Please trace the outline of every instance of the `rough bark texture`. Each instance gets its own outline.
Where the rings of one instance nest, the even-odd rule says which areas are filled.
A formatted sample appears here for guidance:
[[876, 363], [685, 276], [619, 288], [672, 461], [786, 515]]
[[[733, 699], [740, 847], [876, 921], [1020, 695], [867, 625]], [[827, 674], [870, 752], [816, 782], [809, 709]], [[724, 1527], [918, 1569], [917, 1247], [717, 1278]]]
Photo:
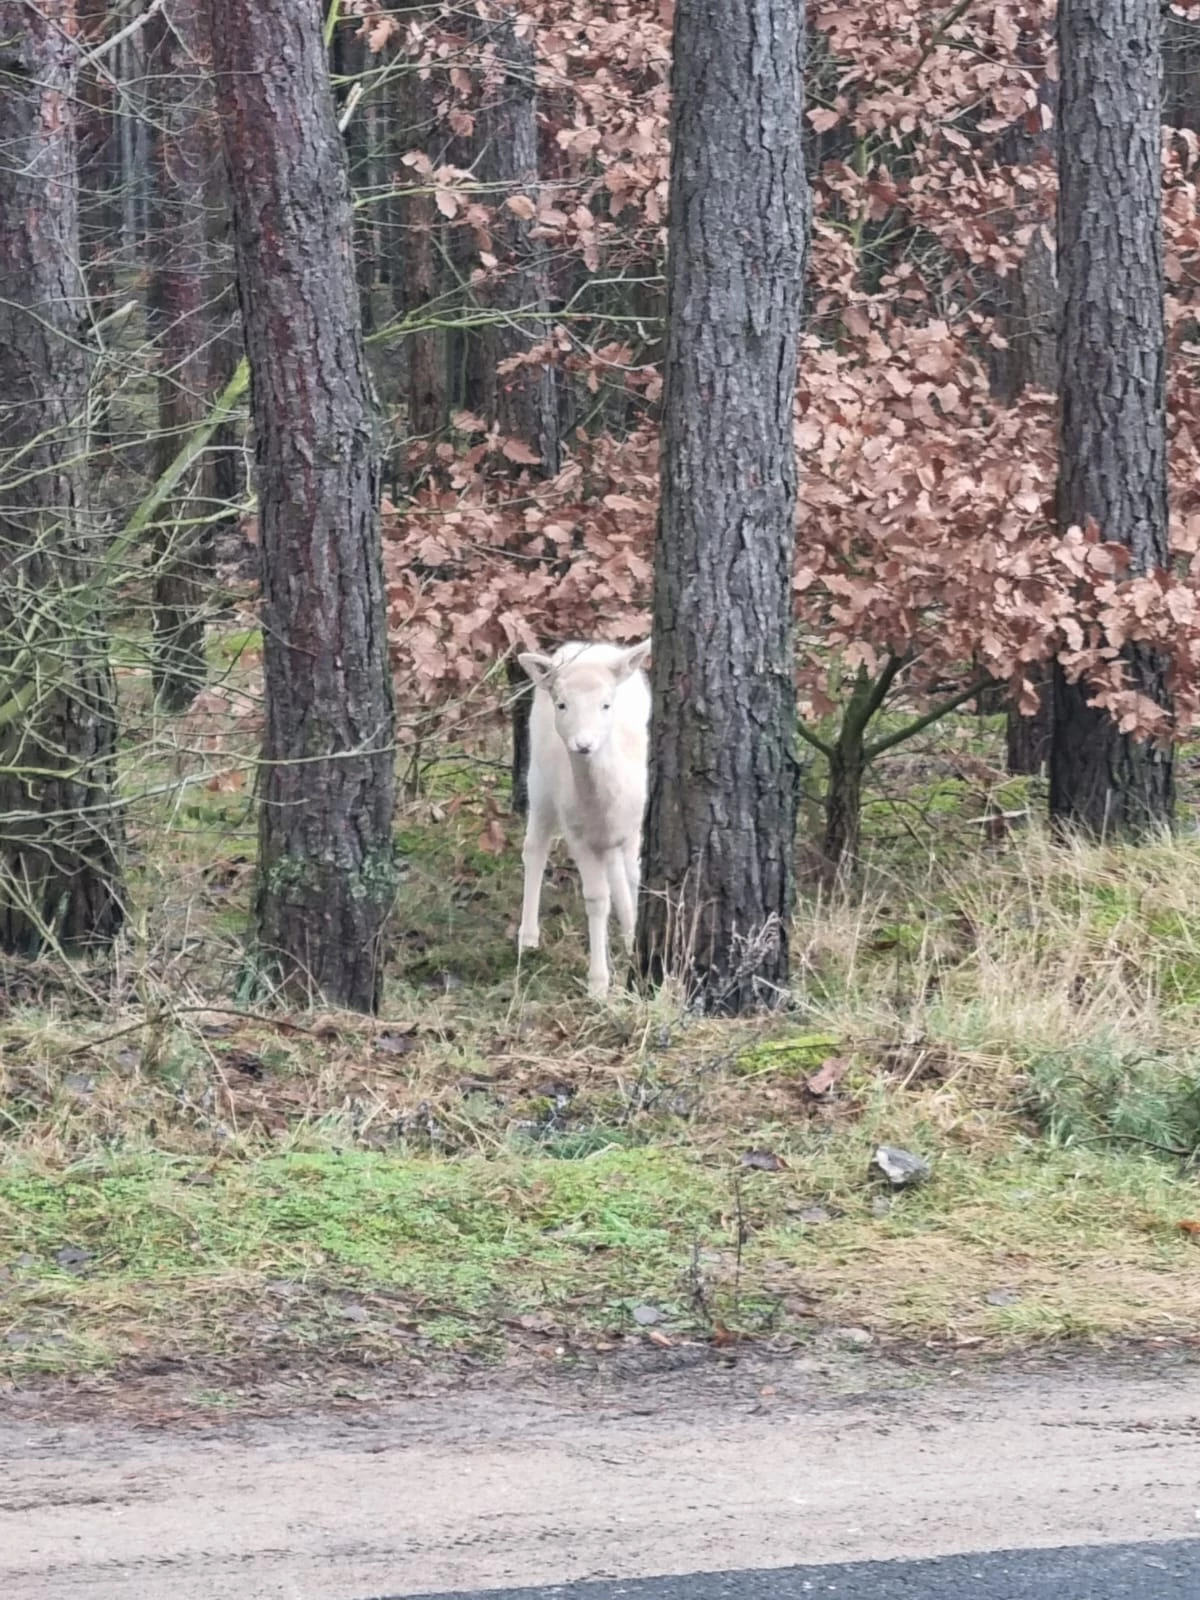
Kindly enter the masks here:
[[89, 360], [78, 331], [86, 324], [86, 296], [79, 265], [77, 158], [74, 122], [78, 52], [74, 0], [0, 0], [0, 945], [10, 952], [34, 953], [50, 940], [76, 949], [109, 940], [121, 924], [119, 814], [115, 805], [115, 714], [106, 643], [92, 594], [95, 550], [88, 521], [86, 473]]
[[1172, 127], [1200, 131], [1200, 13], [1183, 16], [1167, 10], [1163, 19], [1164, 100], [1163, 121]]
[[[1160, 24], [1157, 0], [1063, 0], [1059, 18], [1061, 69], [1058, 240], [1061, 313], [1059, 349], [1061, 410], [1059, 516], [1062, 527], [1095, 519], [1105, 537], [1128, 546], [1132, 572], [1142, 574], [1167, 564], [1167, 513], [1161, 169]], [[1133, 833], [1170, 820], [1174, 790], [1172, 752], [1120, 733], [1108, 713], [1090, 705], [1087, 684], [1070, 682], [1056, 667], [1050, 771], [1050, 814], [1095, 834]], [[1159, 705], [1170, 706], [1165, 662], [1154, 652], [1134, 644], [1123, 653], [1131, 684]]]
[[[355, 82], [361, 82], [375, 64], [358, 18], [343, 19], [334, 32], [330, 48], [331, 71], [339, 83], [335, 96], [339, 121]], [[378, 274], [374, 250], [373, 206], [355, 212], [355, 267], [364, 331], [370, 333], [374, 328], [374, 289]], [[371, 184], [369, 102], [354, 110], [343, 134], [347, 155], [348, 179], [354, 192], [370, 191]]]
[[[507, 196], [520, 193], [536, 199], [539, 183], [534, 36], [518, 37], [511, 8], [499, 7], [493, 16], [472, 18], [472, 32], [495, 60], [496, 82], [486, 90], [475, 128], [478, 151], [475, 171], [489, 188], [488, 203], [495, 208], [491, 249], [499, 262], [496, 279], [484, 297], [491, 308], [512, 318], [482, 329], [471, 355], [478, 364], [485, 420], [497, 424], [502, 436], [521, 440], [540, 456], [535, 474], [553, 478], [560, 466], [559, 413], [555, 370], [549, 363], [500, 374], [499, 365], [549, 338], [549, 273], [546, 246], [532, 237], [532, 224], [505, 207]], [[512, 801], [515, 814], [526, 814], [532, 683], [514, 661], [507, 672], [512, 702]]]
[[[1057, 332], [1058, 292], [1054, 247], [1039, 228], [1035, 231], [1016, 270], [995, 283], [996, 329], [1005, 339], [1005, 347], [989, 349], [993, 393], [1006, 405], [1012, 405], [1027, 387], [1056, 393], [1058, 382]], [[1031, 671], [1029, 676], [1038, 678], [1039, 702], [1036, 714], [1025, 716], [1005, 689], [1007, 765], [1010, 773], [1033, 775], [1041, 772], [1049, 750], [1052, 689], [1049, 675]], [[1057, 157], [1057, 82], [1047, 78], [1039, 85], [1039, 101], [1051, 110], [1051, 126], [1031, 131], [1023, 115], [1006, 132], [996, 153], [1000, 161], [1014, 165], [1055, 165]], [[1018, 43], [1018, 54], [1026, 58], [1041, 46], [1039, 39], [1024, 34]]]
[[486, 327], [479, 338], [481, 382], [486, 419], [497, 422], [503, 435], [518, 438], [540, 454], [540, 473], [551, 478], [559, 468], [558, 410], [554, 367], [546, 363], [501, 375], [496, 369], [506, 360], [523, 354], [549, 337], [549, 272], [546, 245], [532, 237], [532, 225], [503, 204], [511, 194], [526, 194], [536, 201], [539, 183], [534, 38], [532, 30], [518, 37], [511, 8], [499, 7], [493, 17], [472, 19], [473, 34], [494, 54], [498, 81], [487, 89], [476, 121], [477, 175], [489, 189], [488, 203], [496, 209], [492, 226], [492, 252], [500, 262], [494, 282], [485, 294], [488, 305], [510, 319]]
[[[436, 79], [431, 76], [423, 80], [415, 69], [396, 74], [393, 107], [394, 166], [404, 184], [422, 192], [398, 194], [392, 209], [391, 246], [388, 269], [394, 307], [399, 316], [411, 316], [432, 303], [439, 292], [439, 220], [430, 184], [399, 163], [405, 154], [416, 149], [425, 152], [435, 164], [441, 159], [445, 136], [435, 117]], [[440, 434], [448, 419], [446, 332], [440, 328], [429, 328], [408, 333], [403, 342], [404, 373], [403, 388], [410, 451]], [[413, 476], [410, 462], [404, 476]]]
[[1036, 687], [1039, 699], [1038, 710], [1031, 715], [1022, 715], [1013, 705], [1009, 707], [1006, 726], [1006, 762], [1008, 772], [1015, 775], [1037, 775], [1042, 773], [1049, 757], [1051, 745], [1053, 695], [1052, 676], [1046, 664], [1031, 664], [1026, 674]]
[[[208, 317], [207, 198], [214, 152], [211, 91], [197, 0], [170, 0], [151, 23], [150, 63], [155, 115], [156, 224], [152, 237], [151, 314], [159, 354], [156, 473], [165, 472], [193, 428], [207, 414], [212, 388]], [[154, 598], [154, 683], [163, 705], [172, 711], [187, 708], [206, 681], [205, 620], [213, 588], [213, 526], [205, 521], [212, 489], [212, 456], [202, 456], [187, 486], [164, 511], [156, 540]]]
[[788, 930], [793, 893], [797, 771], [793, 749], [795, 707], [790, 623], [796, 496], [793, 413], [809, 204], [802, 149], [804, 8], [794, 0], [678, 0], [675, 16], [662, 498], [656, 553], [651, 780], [644, 851], [646, 887], [638, 927], [640, 965], [650, 976], [679, 973], [697, 1004], [710, 1011], [737, 1012], [777, 1000], [787, 980]]
[[[117, 193], [119, 150], [114, 104], [116, 97], [111, 80], [97, 68], [84, 66], [79, 75], [76, 127], [79, 182], [79, 229], [81, 258], [92, 318], [100, 320], [116, 309], [116, 264], [121, 242], [121, 221]], [[109, 390], [114, 380], [101, 374], [98, 383], [94, 374], [91, 404], [92, 483], [93, 492], [105, 469], [111, 466], [112, 423]], [[78, 0], [77, 8], [81, 38], [87, 51], [102, 43], [110, 24], [111, 13], [107, 0]]]
[[317, 7], [284, 0], [209, 0], [218, 100], [234, 218], [239, 287], [252, 380], [263, 573], [266, 710], [256, 909], [259, 948], [294, 992], [311, 985], [333, 1003], [373, 1010], [380, 994], [382, 928], [393, 898], [394, 709], [388, 662], [379, 521], [375, 418], [362, 341], [344, 148], [336, 126]]

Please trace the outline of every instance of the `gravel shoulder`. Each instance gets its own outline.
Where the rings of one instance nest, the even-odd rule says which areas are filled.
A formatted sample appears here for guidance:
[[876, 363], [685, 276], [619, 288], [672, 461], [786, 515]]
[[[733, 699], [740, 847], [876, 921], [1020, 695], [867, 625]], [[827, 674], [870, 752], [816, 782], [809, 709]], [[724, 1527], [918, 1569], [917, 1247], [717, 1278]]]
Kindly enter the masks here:
[[310, 1596], [336, 1600], [580, 1580], [1195, 1536], [1200, 1530], [1200, 1364], [1186, 1357], [931, 1372], [880, 1361], [752, 1360], [680, 1371], [504, 1383], [383, 1403], [355, 1411], [291, 1414], [250, 1420], [185, 1411], [155, 1428], [123, 1418], [74, 1421], [6, 1403], [0, 1409], [0, 1591], [10, 1600], [128, 1600], [156, 1591], [180, 1600]]

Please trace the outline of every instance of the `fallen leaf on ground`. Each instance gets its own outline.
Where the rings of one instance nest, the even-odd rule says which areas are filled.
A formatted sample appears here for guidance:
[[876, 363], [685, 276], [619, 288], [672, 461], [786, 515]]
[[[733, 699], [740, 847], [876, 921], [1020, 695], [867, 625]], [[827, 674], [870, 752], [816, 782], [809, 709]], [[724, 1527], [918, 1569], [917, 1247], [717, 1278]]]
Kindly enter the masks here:
[[838, 1084], [849, 1069], [851, 1062], [845, 1058], [831, 1056], [824, 1061], [819, 1069], [806, 1080], [806, 1091], [814, 1097], [824, 1096]]

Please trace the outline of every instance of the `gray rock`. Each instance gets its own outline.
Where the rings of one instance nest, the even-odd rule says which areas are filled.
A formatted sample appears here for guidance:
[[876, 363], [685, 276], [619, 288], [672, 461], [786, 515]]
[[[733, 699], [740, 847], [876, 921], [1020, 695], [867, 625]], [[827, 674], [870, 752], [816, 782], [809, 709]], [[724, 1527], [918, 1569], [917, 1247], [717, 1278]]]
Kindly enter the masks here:
[[931, 1169], [928, 1163], [921, 1158], [897, 1147], [882, 1144], [876, 1150], [871, 1163], [872, 1168], [882, 1173], [894, 1188], [903, 1188], [922, 1183], [930, 1177]]

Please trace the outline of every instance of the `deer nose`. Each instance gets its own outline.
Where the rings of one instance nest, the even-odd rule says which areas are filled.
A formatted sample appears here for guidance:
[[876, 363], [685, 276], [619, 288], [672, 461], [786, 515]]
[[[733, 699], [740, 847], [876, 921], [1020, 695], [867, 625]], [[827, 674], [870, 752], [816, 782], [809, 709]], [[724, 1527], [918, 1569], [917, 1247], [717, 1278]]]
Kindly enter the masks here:
[[592, 751], [594, 747], [594, 742], [586, 737], [577, 737], [572, 742], [572, 752], [583, 755], [589, 755]]

